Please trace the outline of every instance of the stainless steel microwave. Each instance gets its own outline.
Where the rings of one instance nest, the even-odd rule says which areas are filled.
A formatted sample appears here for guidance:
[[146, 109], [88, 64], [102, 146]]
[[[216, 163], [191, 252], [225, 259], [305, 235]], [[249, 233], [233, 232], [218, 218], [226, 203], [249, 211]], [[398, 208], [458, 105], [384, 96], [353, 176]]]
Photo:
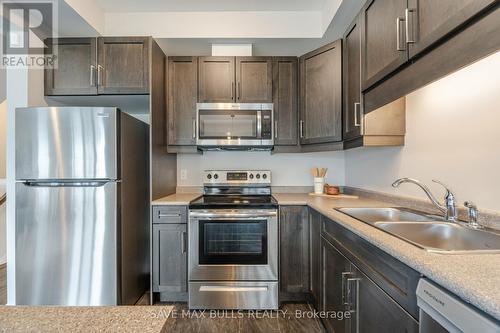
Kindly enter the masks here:
[[197, 146], [201, 149], [270, 149], [274, 146], [273, 111], [273, 103], [197, 103], [196, 140]]

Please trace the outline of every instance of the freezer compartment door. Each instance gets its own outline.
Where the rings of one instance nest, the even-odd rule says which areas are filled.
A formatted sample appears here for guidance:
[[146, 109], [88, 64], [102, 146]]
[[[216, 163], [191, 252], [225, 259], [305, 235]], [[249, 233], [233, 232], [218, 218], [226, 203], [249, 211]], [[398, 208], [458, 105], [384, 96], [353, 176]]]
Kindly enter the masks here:
[[16, 257], [15, 264], [16, 286], [16, 305], [63, 305], [67, 306], [116, 305], [118, 300], [118, 266], [117, 235], [118, 229], [117, 202], [119, 195], [119, 183], [109, 182], [96, 185], [81, 183], [57, 187], [52, 184], [34, 184], [30, 186], [23, 183], [16, 183]]
[[20, 180], [31, 179], [83, 179], [87, 178], [110, 179], [118, 179], [119, 134], [118, 110], [114, 108], [66, 107], [41, 107], [39, 108], [18, 108], [15, 113], [16, 179]]

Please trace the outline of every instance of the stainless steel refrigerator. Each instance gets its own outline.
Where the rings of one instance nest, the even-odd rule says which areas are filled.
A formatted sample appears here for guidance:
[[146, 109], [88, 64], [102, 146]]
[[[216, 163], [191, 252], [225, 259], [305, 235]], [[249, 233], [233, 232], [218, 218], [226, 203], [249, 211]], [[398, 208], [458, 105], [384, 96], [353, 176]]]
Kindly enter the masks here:
[[15, 230], [15, 297], [17, 305], [110, 305], [135, 303], [149, 287], [149, 126], [115, 108], [77, 107], [16, 108], [15, 121], [15, 163], [16, 167]]

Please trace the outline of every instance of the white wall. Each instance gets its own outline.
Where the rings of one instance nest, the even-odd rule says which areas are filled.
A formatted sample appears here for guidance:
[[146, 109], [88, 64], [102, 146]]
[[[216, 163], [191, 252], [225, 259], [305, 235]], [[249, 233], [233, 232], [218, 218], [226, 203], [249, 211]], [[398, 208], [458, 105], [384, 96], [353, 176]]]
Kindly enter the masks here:
[[144, 35], [150, 35], [156, 38], [321, 38], [324, 32], [321, 11], [230, 11], [180, 12], [114, 12], [105, 14], [105, 30], [104, 35], [110, 36], [123, 35], [139, 36]]
[[[201, 171], [209, 169], [241, 169], [245, 170], [250, 169], [268, 169], [272, 171], [272, 186], [313, 186], [310, 169], [313, 167], [328, 167], [329, 169], [327, 180], [331, 185], [342, 185], [344, 182], [344, 152], [315, 153], [299, 154], [278, 154], [272, 155], [268, 152], [205, 152], [205, 155], [187, 154], [179, 154], [177, 160], [177, 172], [178, 186], [202, 186]], [[187, 179], [182, 179], [181, 174], [183, 169], [187, 171]]]
[[[396, 148], [360, 148], [345, 152], [346, 185], [366, 188], [385, 192], [424, 198], [423, 192], [416, 187], [409, 184], [402, 185], [399, 189], [393, 189], [390, 184], [398, 177], [413, 177], [430, 184], [432, 179], [438, 179], [448, 184], [456, 193], [459, 201], [472, 200], [481, 208], [500, 211], [500, 51], [493, 55], [414, 92], [407, 96], [407, 123], [406, 146]], [[439, 184], [431, 187], [440, 191]]]

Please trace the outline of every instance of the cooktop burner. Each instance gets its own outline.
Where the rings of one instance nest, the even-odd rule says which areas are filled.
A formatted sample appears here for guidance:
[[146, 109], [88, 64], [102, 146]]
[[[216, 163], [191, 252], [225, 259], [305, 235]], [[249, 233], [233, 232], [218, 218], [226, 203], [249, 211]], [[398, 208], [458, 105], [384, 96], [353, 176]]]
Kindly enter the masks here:
[[190, 203], [189, 208], [192, 209], [230, 209], [245, 208], [268, 209], [276, 208], [278, 204], [276, 200], [270, 195], [255, 195], [251, 196], [233, 195], [204, 195]]

